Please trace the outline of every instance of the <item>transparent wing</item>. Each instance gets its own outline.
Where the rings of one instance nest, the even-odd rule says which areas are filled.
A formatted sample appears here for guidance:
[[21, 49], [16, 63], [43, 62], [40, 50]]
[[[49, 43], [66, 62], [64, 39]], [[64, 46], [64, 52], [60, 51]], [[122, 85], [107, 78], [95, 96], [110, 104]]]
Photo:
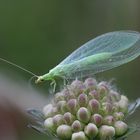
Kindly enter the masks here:
[[115, 31], [117, 32], [113, 32], [107, 33], [95, 38], [96, 39], [91, 40], [76, 50], [59, 64], [60, 65], [62, 65], [69, 64], [82, 59], [89, 56], [99, 54], [104, 52], [108, 52], [114, 54], [121, 52], [125, 50], [133, 48], [133, 47], [140, 39], [140, 33], [132, 31]]
[[75, 51], [62, 62], [58, 65], [64, 73], [65, 76], [73, 78], [74, 77], [76, 77], [72, 75], [76, 75], [78, 77], [79, 74], [84, 76], [87, 76], [87, 74], [94, 74], [117, 67], [130, 61], [131, 61], [140, 55], [140, 33], [136, 32], [128, 31], [120, 31], [118, 32], [113, 32], [102, 35], [90, 41]]
[[96, 53], [95, 57], [92, 57], [92, 58], [89, 62], [89, 60], [91, 57], [87, 57], [80, 60], [74, 61], [73, 63], [62, 65], [61, 67], [63, 71], [67, 77], [74, 78], [76, 74], [76, 77], [84, 77], [89, 75], [94, 74], [117, 67], [130, 61], [131, 61], [140, 55], [140, 40], [139, 40], [132, 46], [128, 48], [124, 49], [123, 49], [117, 52], [111, 53], [113, 54], [107, 53], [101, 53], [101, 56], [103, 57], [96, 57], [100, 55], [99, 54], [97, 55]]

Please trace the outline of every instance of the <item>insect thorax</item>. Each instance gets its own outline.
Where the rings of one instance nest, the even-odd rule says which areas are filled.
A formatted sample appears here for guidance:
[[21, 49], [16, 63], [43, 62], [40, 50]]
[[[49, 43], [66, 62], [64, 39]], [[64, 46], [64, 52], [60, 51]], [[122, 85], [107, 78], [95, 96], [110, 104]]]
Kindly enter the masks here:
[[50, 70], [49, 73], [53, 78], [57, 77], [61, 77], [65, 76], [65, 74], [63, 70], [63, 67], [59, 66], [56, 66], [56, 67]]

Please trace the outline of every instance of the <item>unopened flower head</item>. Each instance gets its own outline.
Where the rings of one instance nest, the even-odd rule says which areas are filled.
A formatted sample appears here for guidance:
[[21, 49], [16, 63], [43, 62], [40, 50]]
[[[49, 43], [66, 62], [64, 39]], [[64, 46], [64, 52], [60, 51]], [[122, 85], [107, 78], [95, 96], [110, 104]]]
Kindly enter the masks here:
[[43, 112], [45, 118], [44, 121], [44, 128], [51, 133], [60, 139], [65, 140], [88, 140], [92, 139], [105, 140], [113, 140], [126, 134], [128, 130], [128, 126], [126, 122], [125, 123], [125, 118], [128, 114], [128, 108], [129, 102], [127, 97], [119, 93], [115, 90], [111, 86], [108, 82], [103, 81], [98, 83], [94, 78], [88, 78], [84, 80], [86, 81], [74, 80], [71, 84], [67, 85], [64, 89], [55, 94], [54, 99], [52, 99], [52, 104], [49, 104], [44, 107]]

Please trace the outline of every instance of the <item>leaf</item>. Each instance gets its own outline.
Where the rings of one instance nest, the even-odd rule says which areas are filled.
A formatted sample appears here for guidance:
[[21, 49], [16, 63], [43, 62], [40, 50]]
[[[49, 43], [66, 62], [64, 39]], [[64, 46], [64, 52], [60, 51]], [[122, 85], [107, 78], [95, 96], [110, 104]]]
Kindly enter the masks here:
[[30, 114], [33, 118], [34, 119], [37, 121], [44, 122], [45, 118], [43, 114], [40, 110], [33, 109], [29, 109], [27, 110], [28, 114]]
[[128, 112], [128, 116], [132, 115], [140, 105], [140, 98], [138, 98], [134, 103], [133, 101], [130, 105], [129, 103]]
[[30, 124], [29, 123], [28, 127], [33, 129], [42, 134], [42, 133], [45, 134], [46, 134], [46, 132], [44, 128], [36, 125]]

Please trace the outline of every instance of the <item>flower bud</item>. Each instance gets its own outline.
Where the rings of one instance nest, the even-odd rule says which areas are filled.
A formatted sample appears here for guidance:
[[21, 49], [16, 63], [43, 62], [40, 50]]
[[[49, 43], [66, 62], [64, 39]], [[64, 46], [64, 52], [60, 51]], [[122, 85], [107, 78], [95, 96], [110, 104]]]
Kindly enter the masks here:
[[99, 100], [99, 95], [97, 91], [95, 90], [91, 90], [93, 91], [90, 91], [88, 95], [89, 99], [95, 99]]
[[64, 140], [69, 139], [71, 138], [72, 132], [71, 127], [67, 125], [60, 125], [57, 129], [57, 136], [62, 139]]
[[122, 121], [117, 121], [117, 123], [116, 121], [114, 125], [115, 129], [115, 132], [117, 136], [120, 136], [124, 134], [128, 129], [128, 128], [127, 124]]
[[106, 82], [100, 82], [98, 85], [98, 89], [97, 89], [100, 95], [100, 97], [101, 99], [106, 96], [107, 96], [108, 92], [109, 91], [108, 86]]
[[76, 99], [70, 99], [67, 104], [67, 107], [70, 113], [71, 112], [72, 114], [76, 114], [76, 113], [79, 108], [79, 105]]
[[84, 86], [83, 82], [76, 79], [76, 80], [71, 83], [71, 87], [72, 86], [74, 91], [76, 95], [78, 95], [84, 91], [85, 90], [85, 86]]
[[78, 102], [81, 108], [82, 107], [86, 107], [88, 102], [88, 98], [86, 94], [82, 93], [84, 94], [80, 94], [78, 97]]
[[76, 120], [72, 123], [72, 127], [71, 125], [73, 131], [76, 132], [82, 131], [84, 127], [84, 124], [77, 120]]
[[115, 102], [119, 101], [121, 98], [120, 94], [118, 92], [111, 90], [109, 93], [110, 96], [112, 101]]
[[98, 86], [102, 86], [105, 87], [108, 92], [109, 90], [109, 86], [110, 86], [108, 82], [104, 81], [101, 81], [98, 85]]
[[98, 129], [96, 125], [92, 123], [90, 123], [85, 127], [84, 131], [85, 133], [88, 137], [93, 139], [98, 133]]
[[103, 104], [102, 102], [102, 110], [104, 115], [106, 115], [111, 114], [113, 110], [112, 109], [112, 104], [108, 102], [104, 102]]
[[122, 95], [121, 94], [121, 98], [119, 102], [118, 102], [120, 110], [120, 112], [127, 113], [128, 109], [128, 98], [126, 96]]
[[115, 112], [113, 116], [114, 116], [115, 120], [123, 120], [124, 118], [124, 114], [121, 112]]
[[50, 131], [50, 133], [63, 140], [91, 140], [95, 139], [104, 140], [108, 140], [115, 139], [121, 136], [125, 135], [126, 131], [127, 131], [128, 127], [123, 121], [128, 110], [128, 100], [126, 96], [122, 95], [112, 89], [114, 88], [108, 83], [103, 81], [99, 83], [93, 78], [88, 78], [83, 82], [79, 80], [74, 80], [71, 84], [66, 86], [66, 87], [56, 94], [52, 102], [54, 104], [50, 104], [44, 107], [43, 110], [44, 117], [46, 117], [46, 120], [44, 120], [44, 131]]
[[70, 112], [66, 112], [63, 117], [66, 124], [71, 125], [75, 119], [75, 115], [74, 117]]
[[64, 94], [61, 92], [59, 92], [55, 94], [54, 101], [57, 103], [59, 101], [65, 100]]
[[115, 120], [113, 116], [109, 115], [109, 116], [104, 117], [103, 123], [106, 125], [108, 125], [112, 126], [114, 124]]
[[84, 83], [85, 86], [87, 87], [85, 88], [91, 90], [96, 89], [97, 83], [97, 81], [93, 78], [87, 78]]
[[64, 123], [63, 116], [64, 115], [58, 114], [53, 117], [53, 121], [56, 126], [58, 126]]
[[44, 127], [50, 131], [53, 132], [55, 132], [56, 128], [56, 125], [54, 123], [52, 118], [47, 118], [44, 123]]
[[43, 111], [44, 115], [47, 110], [48, 112], [48, 109], [53, 108], [53, 105], [51, 104], [46, 104], [48, 105], [44, 106]]
[[68, 108], [67, 110], [67, 105], [66, 101], [59, 101], [57, 104], [58, 111], [62, 113], [62, 114], [66, 112], [67, 112]]
[[88, 110], [87, 108], [83, 107], [82, 107], [78, 110], [77, 115], [78, 120], [84, 123], [88, 123], [90, 119], [91, 114]]
[[82, 131], [78, 132], [72, 134], [72, 139], [70, 140], [88, 140], [88, 138], [86, 137], [84, 132]]
[[99, 125], [100, 127], [103, 121], [103, 117], [99, 114], [95, 114], [91, 116], [90, 122], [94, 123], [95, 125], [99, 127]]
[[97, 113], [99, 111], [100, 105], [99, 101], [95, 100], [97, 99], [93, 99], [89, 101], [88, 108], [91, 112], [92, 113]]
[[57, 112], [57, 108], [53, 107], [53, 105], [51, 104], [47, 104], [49, 105], [46, 105], [43, 109], [44, 116], [47, 118], [54, 116]]
[[99, 130], [99, 136], [101, 140], [105, 140], [110, 139], [115, 135], [115, 131], [114, 127], [106, 125], [102, 125]]
[[67, 85], [67, 86], [68, 87], [63, 90], [62, 91], [63, 95], [64, 93], [65, 100], [68, 100], [76, 98], [76, 97], [72, 90], [72, 87]]

